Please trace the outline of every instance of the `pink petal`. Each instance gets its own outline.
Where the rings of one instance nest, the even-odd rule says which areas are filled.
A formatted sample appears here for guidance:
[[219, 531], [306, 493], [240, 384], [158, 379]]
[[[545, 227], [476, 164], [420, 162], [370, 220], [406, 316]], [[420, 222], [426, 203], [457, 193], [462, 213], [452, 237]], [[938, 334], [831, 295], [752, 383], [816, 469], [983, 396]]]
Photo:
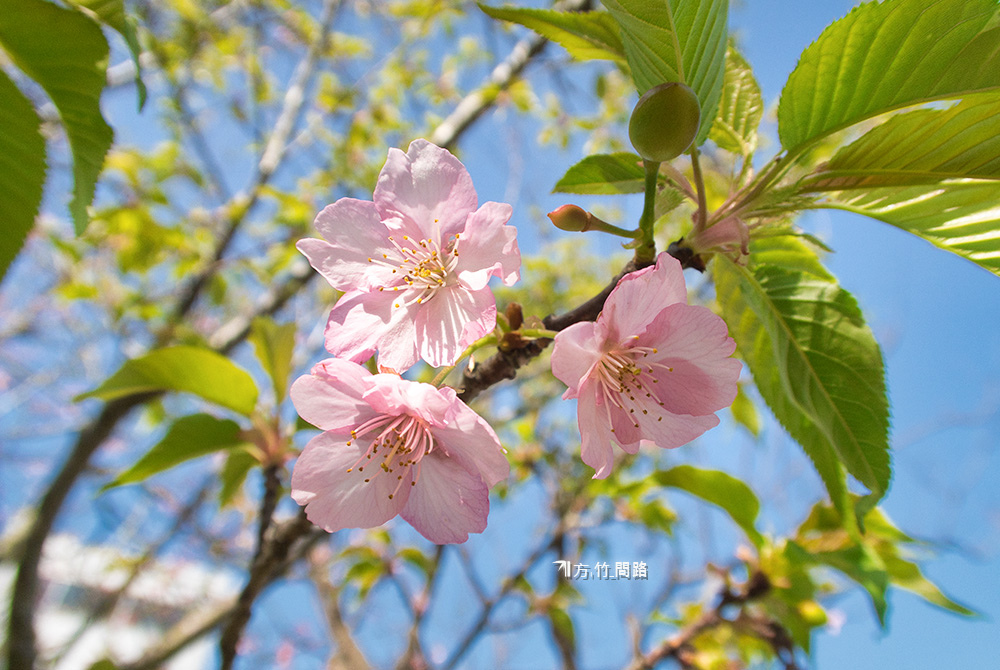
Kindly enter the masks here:
[[705, 415], [731, 405], [736, 396], [737, 384], [742, 365], [739, 361], [730, 357], [735, 349], [735, 342], [730, 338], [724, 321], [705, 307], [675, 304], [662, 311], [637, 341], [644, 346], [655, 346], [657, 351], [641, 361], [643, 365], [666, 366], [673, 369], [669, 372], [661, 367], [653, 367], [660, 382], [656, 386], [656, 394], [667, 410], [676, 414]]
[[637, 397], [637, 403], [625, 405], [637, 411], [631, 413], [624, 409], [612, 408], [612, 418], [615, 438], [622, 448], [630, 453], [636, 453], [640, 441], [648, 440], [663, 448], [675, 448], [688, 443], [719, 423], [718, 418], [713, 414], [694, 416], [673, 413], [660, 406], [653, 400]]
[[578, 423], [581, 435], [581, 456], [584, 463], [595, 469], [594, 479], [604, 479], [611, 473], [614, 462], [614, 454], [612, 444], [613, 434], [607, 420], [607, 412], [602, 400], [597, 397], [597, 384], [588, 383], [581, 386], [577, 409], [578, 415]]
[[596, 363], [600, 360], [602, 342], [598, 338], [594, 322], [580, 322], [563, 330], [556, 335], [551, 356], [552, 374], [570, 388], [563, 397], [568, 398], [576, 397], [579, 388]]
[[663, 308], [674, 303], [687, 303], [687, 295], [682, 269], [680, 263], [666, 253], [661, 253], [655, 265], [629, 274], [622, 278], [609, 296], [599, 319], [608, 326], [611, 338], [620, 343], [630, 336], [640, 334]]
[[452, 400], [439, 389], [430, 384], [407, 380], [393, 374], [379, 374], [365, 378], [363, 396], [366, 402], [378, 413], [393, 416], [405, 414], [418, 417], [431, 424], [451, 413]]
[[386, 286], [398, 281], [398, 276], [393, 276], [391, 269], [378, 262], [390, 251], [395, 255], [395, 250], [388, 247], [387, 238], [390, 233], [380, 218], [373, 202], [342, 198], [321, 211], [314, 224], [326, 241], [309, 238], [301, 240], [295, 245], [308, 259], [313, 268], [322, 274], [333, 287], [345, 291], [359, 289], [367, 290], [380, 286]]
[[467, 541], [469, 533], [479, 533], [486, 529], [489, 507], [488, 488], [476, 473], [468, 471], [457, 460], [431, 454], [421, 460], [419, 464], [420, 471], [416, 486], [412, 487], [409, 499], [400, 515], [430, 541], [439, 544], [461, 543]]
[[344, 294], [332, 310], [326, 329], [325, 346], [333, 355], [361, 363], [369, 358], [378, 347], [380, 354], [379, 359], [382, 364], [396, 370], [404, 370], [412, 366], [419, 358], [416, 348], [411, 308], [404, 306], [397, 308], [395, 304], [402, 304], [404, 292], [376, 291], [372, 292], [352, 291]]
[[416, 335], [421, 357], [434, 367], [453, 365], [468, 345], [492, 331], [496, 323], [496, 309], [494, 297], [490, 290], [471, 291], [459, 285], [452, 285], [438, 290], [431, 299], [422, 305], [416, 316]]
[[462, 283], [472, 290], [483, 289], [492, 275], [499, 276], [509, 287], [519, 279], [520, 255], [516, 239], [516, 228], [506, 224], [513, 210], [509, 204], [487, 202], [469, 217], [457, 245], [458, 253], [456, 271]]
[[397, 218], [396, 222], [386, 221], [391, 226], [396, 225], [401, 231], [420, 239], [429, 238], [440, 243], [463, 229], [469, 214], [477, 209], [478, 199], [470, 176], [460, 161], [447, 151], [422, 139], [412, 141], [406, 154], [395, 148], [390, 149], [374, 192], [374, 202], [384, 220]]
[[389, 499], [399, 483], [393, 476], [372, 476], [381, 471], [372, 465], [373, 472], [360, 471], [353, 467], [366, 451], [371, 439], [354, 440], [349, 447], [343, 439], [325, 432], [309, 442], [294, 466], [291, 483], [291, 495], [299, 505], [305, 505], [308, 519], [330, 532], [346, 528], [371, 528], [381, 525], [398, 514], [405, 505], [411, 489], [409, 481], [405, 480], [396, 495]]
[[510, 467], [498, 437], [488, 423], [458, 398], [453, 389], [445, 387], [441, 389], [443, 393], [453, 398], [453, 413], [448, 424], [435, 425], [432, 429], [432, 433], [438, 446], [452, 459], [456, 460], [465, 469], [479, 474], [487, 486], [491, 487], [509, 476]]
[[290, 396], [300, 416], [310, 423], [325, 431], [347, 433], [356, 426], [374, 417], [376, 413], [362, 398], [365, 388], [363, 380], [372, 375], [361, 366], [345, 360], [330, 358], [316, 365], [310, 374], [299, 377], [291, 386]]

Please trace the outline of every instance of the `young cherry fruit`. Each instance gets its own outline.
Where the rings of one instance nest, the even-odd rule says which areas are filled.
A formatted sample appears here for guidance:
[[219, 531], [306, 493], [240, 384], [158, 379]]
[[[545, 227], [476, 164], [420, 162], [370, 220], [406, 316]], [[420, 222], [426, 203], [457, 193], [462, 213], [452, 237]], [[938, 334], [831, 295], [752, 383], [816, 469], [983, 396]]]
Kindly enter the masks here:
[[632, 113], [629, 125], [629, 139], [640, 156], [647, 161], [662, 162], [672, 160], [689, 148], [697, 134], [700, 122], [700, 107], [697, 96], [691, 88], [680, 82], [669, 82], [652, 87], [640, 97]]

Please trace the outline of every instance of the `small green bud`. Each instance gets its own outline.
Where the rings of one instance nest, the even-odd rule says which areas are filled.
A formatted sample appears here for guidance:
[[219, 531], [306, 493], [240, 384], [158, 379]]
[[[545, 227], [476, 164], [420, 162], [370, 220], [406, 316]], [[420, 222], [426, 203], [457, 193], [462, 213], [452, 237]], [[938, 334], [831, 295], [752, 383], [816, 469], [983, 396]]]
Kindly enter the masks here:
[[547, 215], [556, 227], [562, 230], [572, 232], [581, 232], [586, 231], [592, 228], [592, 214], [575, 205], [569, 204], [560, 207]]
[[629, 138], [639, 155], [647, 161], [664, 162], [674, 159], [688, 149], [696, 137], [700, 123], [700, 106], [696, 95], [690, 87], [678, 82], [668, 82], [651, 88], [640, 97], [633, 111], [629, 126]]

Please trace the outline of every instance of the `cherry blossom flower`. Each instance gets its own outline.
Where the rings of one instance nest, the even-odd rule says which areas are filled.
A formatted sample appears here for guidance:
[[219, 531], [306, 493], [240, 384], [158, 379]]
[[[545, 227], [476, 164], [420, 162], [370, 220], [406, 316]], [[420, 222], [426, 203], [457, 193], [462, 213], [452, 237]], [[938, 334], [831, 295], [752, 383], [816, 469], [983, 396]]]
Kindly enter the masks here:
[[430, 541], [440, 544], [465, 542], [469, 533], [482, 533], [488, 522], [489, 488], [509, 475], [509, 466], [497, 436], [488, 423], [460, 400], [453, 389], [410, 381], [390, 373], [371, 374], [362, 365], [333, 357], [316, 365], [309, 375], [302, 376], [291, 386], [290, 395], [301, 417], [324, 431], [309, 442], [299, 457], [292, 474], [291, 495], [300, 505], [305, 505], [308, 519], [330, 532], [346, 528], [372, 528], [400, 515]]
[[674, 448], [689, 442], [720, 422], [713, 413], [733, 403], [742, 363], [730, 357], [736, 347], [722, 319], [705, 307], [688, 305], [682, 268], [674, 258], [663, 252], [655, 265], [626, 275], [611, 292], [596, 322], [580, 322], [556, 334], [551, 361], [553, 374], [569, 387], [563, 398], [578, 398], [578, 421], [582, 439], [582, 460], [595, 469], [595, 479], [609, 476], [614, 462], [613, 441], [628, 453], [636, 453], [641, 443], [649, 442], [663, 448]]
[[511, 286], [519, 277], [520, 258], [514, 226], [506, 225], [512, 211], [510, 205], [490, 201], [477, 208], [477, 195], [467, 170], [450, 152], [423, 140], [414, 140], [406, 153], [390, 148], [371, 202], [344, 197], [323, 209], [314, 223], [325, 239], [302, 239], [296, 246], [333, 287], [345, 292], [330, 314], [326, 332], [326, 347], [333, 355], [361, 363], [378, 350], [379, 364], [401, 372], [422, 358], [435, 367], [454, 364], [468, 345], [495, 329], [496, 303], [487, 283], [495, 275]]

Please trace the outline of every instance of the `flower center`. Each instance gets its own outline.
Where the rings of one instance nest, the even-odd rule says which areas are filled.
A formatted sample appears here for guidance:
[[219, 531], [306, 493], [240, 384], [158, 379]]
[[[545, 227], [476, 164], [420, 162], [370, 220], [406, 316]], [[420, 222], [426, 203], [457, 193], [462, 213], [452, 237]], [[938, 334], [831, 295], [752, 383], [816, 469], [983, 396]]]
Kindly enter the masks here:
[[[366, 451], [347, 472], [352, 472], [356, 467], [359, 472], [365, 472], [365, 467], [375, 471], [363, 480], [368, 483], [381, 474], [396, 477], [397, 485], [388, 498], [392, 499], [413, 467], [417, 466], [417, 471], [411, 482], [411, 486], [415, 485], [420, 475], [420, 460], [434, 449], [434, 440], [427, 423], [416, 417], [404, 414], [399, 416], [379, 416], [362, 424], [351, 431], [351, 440], [346, 441], [348, 446], [355, 440], [372, 433], [378, 432]], [[372, 469], [372, 464], [378, 467]]]
[[396, 276], [392, 282], [377, 289], [381, 291], [387, 290], [407, 292], [402, 299], [393, 303], [395, 308], [427, 302], [442, 288], [454, 282], [454, 269], [457, 263], [458, 255], [459, 233], [442, 249], [438, 242], [430, 238], [417, 241], [405, 234], [400, 241], [389, 235], [388, 240], [393, 246], [396, 253], [388, 252], [382, 254], [382, 258], [368, 258], [369, 262], [391, 268], [391, 274]]
[[[648, 415], [650, 410], [665, 405], [656, 395], [654, 385], [659, 382], [658, 371], [673, 372], [672, 368], [661, 363], [645, 363], [642, 359], [658, 352], [656, 348], [640, 346], [626, 347], [625, 346], [605, 353], [595, 367], [595, 371], [608, 416], [608, 423], [613, 426], [610, 407], [616, 407], [626, 413], [635, 427], [639, 427], [636, 415], [637, 411], [644, 415]], [[662, 416], [658, 416], [656, 421], [662, 421]], [[612, 426], [611, 433], [615, 432]]]

